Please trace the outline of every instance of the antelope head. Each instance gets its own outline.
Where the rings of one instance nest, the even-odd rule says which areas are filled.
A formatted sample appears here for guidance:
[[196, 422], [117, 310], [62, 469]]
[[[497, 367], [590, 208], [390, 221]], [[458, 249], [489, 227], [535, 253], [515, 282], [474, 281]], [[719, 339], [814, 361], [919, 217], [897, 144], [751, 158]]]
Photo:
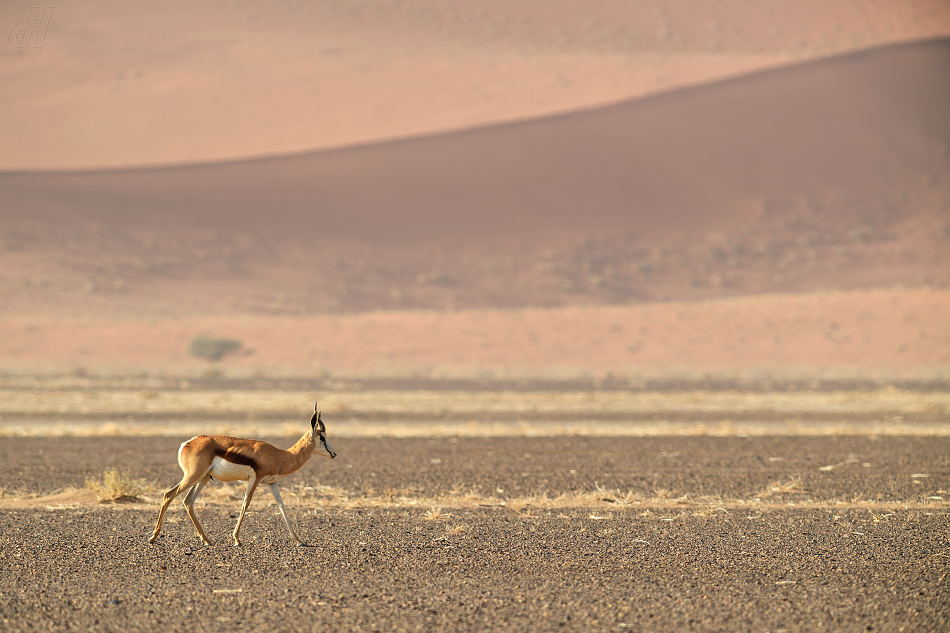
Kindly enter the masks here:
[[316, 452], [331, 459], [336, 458], [336, 453], [333, 448], [327, 440], [325, 426], [321, 418], [321, 412], [317, 410], [317, 404], [315, 401], [315, 406], [314, 413], [311, 420], [311, 439], [316, 446]]

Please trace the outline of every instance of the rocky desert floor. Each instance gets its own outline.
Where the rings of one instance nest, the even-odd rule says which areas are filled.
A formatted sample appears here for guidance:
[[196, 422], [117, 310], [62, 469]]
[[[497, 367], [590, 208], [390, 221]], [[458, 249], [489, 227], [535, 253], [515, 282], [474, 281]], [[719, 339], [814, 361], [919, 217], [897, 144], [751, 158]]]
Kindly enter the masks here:
[[[294, 547], [270, 498], [259, 492], [244, 523], [242, 548], [229, 545], [243, 490], [232, 484], [211, 483], [195, 507], [215, 546], [201, 546], [180, 504], [174, 503], [159, 541], [148, 545], [162, 490], [176, 483], [178, 437], [7, 437], [0, 444], [0, 614], [3, 630], [320, 630], [754, 630], [915, 631], [947, 629], [949, 623], [947, 487], [950, 483], [950, 439], [941, 437], [859, 436], [673, 437], [331, 438], [340, 456], [334, 461], [316, 458], [282, 486], [290, 517], [309, 546]], [[152, 486], [136, 503], [100, 504], [85, 482], [115, 467]], [[294, 437], [272, 438], [278, 446], [289, 446]]]

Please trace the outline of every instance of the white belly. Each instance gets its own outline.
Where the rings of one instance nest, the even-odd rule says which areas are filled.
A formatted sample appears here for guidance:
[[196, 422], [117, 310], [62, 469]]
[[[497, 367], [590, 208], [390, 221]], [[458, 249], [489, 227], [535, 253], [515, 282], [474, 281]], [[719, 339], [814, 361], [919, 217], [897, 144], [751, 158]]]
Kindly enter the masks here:
[[235, 464], [227, 461], [220, 457], [215, 457], [212, 463], [212, 467], [209, 473], [215, 480], [222, 481], [237, 481], [242, 480], [247, 481], [254, 475], [254, 471], [250, 466]]

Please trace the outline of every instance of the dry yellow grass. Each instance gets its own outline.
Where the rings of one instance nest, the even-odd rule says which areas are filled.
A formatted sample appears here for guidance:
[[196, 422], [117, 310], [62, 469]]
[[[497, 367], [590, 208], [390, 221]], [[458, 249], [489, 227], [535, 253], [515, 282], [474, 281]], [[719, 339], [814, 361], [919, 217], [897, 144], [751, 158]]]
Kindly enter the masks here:
[[97, 493], [100, 503], [114, 503], [134, 501], [140, 500], [142, 496], [151, 490], [151, 487], [145, 479], [137, 479], [127, 472], [120, 472], [114, 468], [104, 472], [101, 479], [86, 478], [87, 487]]
[[[580, 511], [593, 520], [603, 521], [631, 516], [653, 517], [671, 521], [670, 512], [679, 509], [700, 516], [747, 511], [759, 513], [745, 516], [750, 519], [760, 518], [764, 512], [786, 508], [855, 508], [868, 510], [874, 521], [886, 521], [891, 511], [901, 509], [932, 510], [950, 508], [950, 497], [923, 493], [912, 499], [881, 501], [865, 499], [860, 495], [850, 498], [815, 499], [805, 488], [800, 476], [791, 475], [760, 490], [732, 496], [706, 495], [660, 489], [650, 493], [597, 486], [593, 489], [553, 495], [546, 491], [528, 495], [507, 496], [502, 493], [484, 493], [477, 489], [459, 490], [433, 495], [411, 490], [387, 490], [381, 493], [357, 493], [335, 486], [298, 484], [282, 489], [286, 504], [308, 512], [340, 512], [378, 508], [399, 508], [414, 509], [422, 521], [445, 524], [447, 534], [466, 532], [467, 526], [453, 521], [462, 511], [483, 508], [514, 512], [523, 517], [537, 516], [541, 513]], [[113, 469], [104, 473], [101, 480], [87, 479], [88, 493], [94, 491], [100, 503], [140, 501], [127, 507], [151, 511], [162, 499], [152, 493], [161, 487]], [[92, 501], [91, 496], [83, 496], [82, 491], [69, 490], [52, 496], [8, 495], [0, 499], [0, 508], [50, 507], [59, 509], [88, 506]], [[232, 507], [244, 497], [244, 482], [216, 483], [206, 487], [196, 502], [198, 506], [219, 506]], [[262, 498], [254, 507], [277, 510], [276, 503]]]
[[[0, 436], [113, 435], [188, 435], [211, 433], [243, 436], [297, 435], [305, 421], [304, 404], [318, 398], [333, 436], [350, 437], [626, 435], [631, 436], [680, 435], [821, 435], [825, 434], [948, 435], [950, 428], [943, 420], [950, 411], [950, 392], [918, 392], [888, 388], [867, 391], [802, 391], [780, 392], [712, 391], [645, 392], [637, 391], [463, 391], [397, 390], [341, 391], [325, 394], [302, 391], [252, 390], [128, 389], [119, 384], [92, 390], [39, 380], [33, 389], [10, 385], [0, 391]], [[828, 415], [862, 416], [860, 421], [829, 422]], [[923, 414], [928, 419], [905, 423], [902, 415]], [[149, 416], [147, 425], [135, 419], [142, 415]], [[821, 414], [821, 421], [810, 421], [808, 416]], [[710, 414], [706, 420], [696, 414]]]
[[[388, 507], [417, 508], [421, 513], [420, 518], [425, 521], [446, 521], [454, 515], [446, 511], [479, 508], [493, 508], [510, 510], [527, 517], [536, 511], [587, 509], [595, 520], [606, 520], [632, 512], [644, 515], [658, 509], [691, 508], [694, 513], [705, 514], [726, 513], [737, 510], [788, 507], [859, 507], [878, 512], [878, 516], [885, 516], [888, 509], [917, 507], [924, 508], [947, 507], [950, 503], [942, 499], [924, 496], [913, 501], [886, 502], [857, 499], [835, 499], [815, 500], [808, 495], [799, 476], [790, 476], [785, 480], [769, 485], [768, 493], [752, 492], [745, 496], [728, 497], [657, 490], [651, 495], [632, 490], [607, 489], [598, 485], [592, 490], [551, 495], [545, 491], [530, 495], [510, 496], [483, 493], [475, 489], [438, 495], [417, 494], [410, 491], [389, 491], [381, 495], [361, 495], [331, 486], [307, 486], [300, 484], [286, 489], [284, 495], [287, 503], [306, 509], [326, 511]], [[228, 491], [203, 495], [208, 503], [240, 499], [236, 486], [234, 492]]]
[[[884, 388], [871, 391], [799, 391], [777, 392], [711, 391], [694, 390], [671, 392], [616, 391], [463, 391], [396, 390], [342, 391], [318, 395], [322, 410], [339, 418], [362, 414], [399, 415], [418, 413], [457, 416], [567, 414], [573, 416], [636, 413], [698, 412], [709, 413], [737, 412], [814, 413], [872, 413], [882, 411], [902, 413], [950, 412], [950, 392], [921, 392]], [[254, 414], [293, 416], [316, 397], [311, 391], [198, 390], [94, 390], [42, 389], [0, 389], [0, 416], [15, 414], [41, 415], [46, 414], [120, 415], [139, 414], [230, 414], [243, 417]]]

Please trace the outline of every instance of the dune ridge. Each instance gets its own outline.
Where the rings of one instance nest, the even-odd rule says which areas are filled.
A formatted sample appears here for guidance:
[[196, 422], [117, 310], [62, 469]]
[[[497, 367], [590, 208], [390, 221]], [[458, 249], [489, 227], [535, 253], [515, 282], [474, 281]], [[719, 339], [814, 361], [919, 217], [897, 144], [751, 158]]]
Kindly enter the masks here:
[[[329, 148], [429, 134], [592, 107], [755, 70], [889, 44], [950, 35], [950, 8], [939, 0], [896, 3], [885, 0], [808, 0], [790, 3], [779, 0], [645, 0], [635, 3], [593, 0], [552, 3], [539, 0], [358, 0], [297, 4], [265, 0], [248, 5], [221, 0], [197, 4], [176, 0], [146, 5], [92, 0], [57, 4], [40, 55], [20, 55], [9, 45], [2, 48], [0, 77], [12, 97], [0, 103], [0, 140], [17, 150], [0, 154], [1, 170], [111, 167], [210, 161]], [[0, 6], [0, 24], [7, 28], [26, 19], [28, 7], [7, 2]]]

